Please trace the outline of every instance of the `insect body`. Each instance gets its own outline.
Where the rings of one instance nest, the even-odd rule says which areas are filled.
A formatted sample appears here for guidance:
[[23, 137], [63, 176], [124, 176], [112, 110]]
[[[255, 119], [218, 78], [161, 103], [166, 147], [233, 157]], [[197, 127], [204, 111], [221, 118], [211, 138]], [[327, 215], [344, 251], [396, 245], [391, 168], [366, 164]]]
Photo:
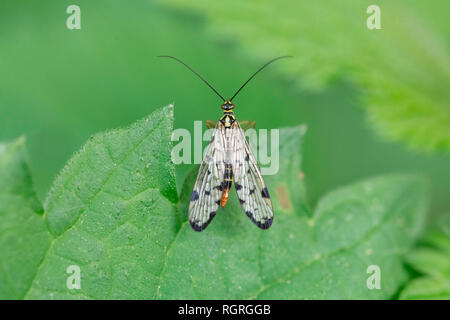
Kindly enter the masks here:
[[276, 58], [268, 62], [252, 75], [230, 99], [224, 99], [211, 85], [192, 69], [177, 58], [169, 56], [161, 56], [174, 59], [186, 66], [202, 80], [224, 101], [221, 106], [223, 114], [216, 125], [210, 142], [206, 149], [204, 158], [200, 166], [195, 184], [191, 195], [189, 209], [189, 223], [195, 231], [203, 231], [215, 216], [219, 208], [226, 205], [233, 182], [241, 205], [247, 216], [260, 228], [267, 229], [273, 224], [273, 209], [268, 190], [254, 156], [245, 137], [244, 132], [236, 118], [233, 112], [234, 106], [232, 100], [249, 81], [260, 71], [270, 63], [286, 56]]
[[[233, 167], [232, 163], [234, 150], [232, 143], [233, 134], [232, 129], [236, 130], [236, 118], [231, 110], [226, 110], [223, 115], [220, 119], [217, 128], [224, 132], [225, 146], [224, 150], [225, 156], [225, 168], [223, 180], [222, 184], [223, 188], [221, 202], [221, 207], [225, 207], [229, 196], [229, 192], [231, 188], [233, 179]], [[231, 106], [231, 102], [226, 100], [225, 105]]]

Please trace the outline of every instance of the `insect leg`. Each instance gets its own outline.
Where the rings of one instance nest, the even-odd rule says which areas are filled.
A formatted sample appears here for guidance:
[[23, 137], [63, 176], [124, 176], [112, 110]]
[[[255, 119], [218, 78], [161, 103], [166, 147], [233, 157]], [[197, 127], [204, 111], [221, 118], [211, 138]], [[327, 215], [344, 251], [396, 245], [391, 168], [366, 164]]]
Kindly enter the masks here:
[[210, 120], [206, 120], [206, 127], [209, 129], [215, 128], [216, 126], [216, 121]]
[[245, 131], [251, 128], [255, 129], [256, 123], [257, 122], [253, 121], [243, 120], [245, 121], [241, 121], [240, 124], [241, 128]]

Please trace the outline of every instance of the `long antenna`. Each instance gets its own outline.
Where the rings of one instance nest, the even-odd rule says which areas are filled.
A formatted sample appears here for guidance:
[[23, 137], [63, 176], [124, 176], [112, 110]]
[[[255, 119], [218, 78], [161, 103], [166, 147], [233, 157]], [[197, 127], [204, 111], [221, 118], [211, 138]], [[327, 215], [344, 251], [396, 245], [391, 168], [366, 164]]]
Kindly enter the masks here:
[[213, 86], [194, 70], [189, 66], [179, 59], [175, 57], [171, 56], [163, 55], [161, 56], [156, 56], [159, 58], [164, 57], [173, 59], [177, 61], [182, 64], [190, 70], [196, 75], [207, 85], [223, 100], [221, 101], [225, 101], [225, 99], [223, 97]]
[[283, 58], [293, 57], [291, 56], [280, 56], [269, 61], [257, 70], [235, 93], [230, 100], [232, 101], [237, 95], [246, 85], [249, 81], [253, 79], [258, 73], [270, 64], [275, 61]]

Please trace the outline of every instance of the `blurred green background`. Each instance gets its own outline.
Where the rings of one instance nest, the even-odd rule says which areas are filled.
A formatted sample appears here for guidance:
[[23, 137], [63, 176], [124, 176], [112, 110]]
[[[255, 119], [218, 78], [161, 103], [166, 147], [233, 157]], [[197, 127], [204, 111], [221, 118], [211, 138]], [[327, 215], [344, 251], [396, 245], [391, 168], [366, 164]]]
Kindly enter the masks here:
[[[0, 6], [0, 140], [10, 140], [22, 135], [26, 136], [36, 188], [40, 198], [44, 199], [53, 179], [73, 153], [81, 147], [90, 135], [100, 131], [129, 124], [158, 108], [171, 103], [175, 104], [176, 126], [192, 130], [194, 120], [216, 119], [221, 115], [220, 102], [214, 94], [190, 72], [174, 61], [157, 59], [156, 55], [167, 54], [181, 58], [207, 79], [224, 95], [231, 95], [247, 77], [273, 55], [254, 57], [229, 38], [212, 37], [202, 16], [148, 1], [42, 1], [36, 2], [1, 0]], [[335, 188], [369, 176], [391, 172], [419, 172], [430, 178], [432, 189], [432, 216], [450, 212], [450, 156], [446, 153], [427, 153], [410, 149], [401, 143], [384, 141], [369, 126], [363, 107], [363, 90], [339, 76], [322, 90], [312, 90], [307, 86], [300, 88], [295, 80], [270, 67], [253, 80], [235, 100], [237, 117], [242, 120], [255, 120], [258, 128], [276, 128], [304, 123], [308, 126], [304, 149], [304, 170], [310, 201], [313, 206], [323, 194]], [[68, 30], [66, 26], [66, 9], [71, 3], [81, 6], [82, 30]], [[178, 166], [178, 182], [180, 186], [189, 165]], [[295, 58], [278, 62], [286, 68], [295, 63]], [[291, 54], [281, 49], [278, 55]]]

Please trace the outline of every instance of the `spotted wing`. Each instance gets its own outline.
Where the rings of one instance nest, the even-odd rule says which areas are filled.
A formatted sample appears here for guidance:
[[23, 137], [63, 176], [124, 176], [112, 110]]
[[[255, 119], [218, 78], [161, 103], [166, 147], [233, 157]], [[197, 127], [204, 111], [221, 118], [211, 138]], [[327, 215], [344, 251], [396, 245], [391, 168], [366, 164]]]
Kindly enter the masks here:
[[224, 160], [224, 146], [223, 125], [218, 122], [210, 142], [206, 149], [203, 161], [200, 166], [190, 201], [188, 218], [191, 226], [195, 231], [200, 231], [204, 230], [215, 216], [219, 206], [222, 195], [222, 183], [224, 176], [225, 167]]
[[246, 139], [243, 131], [236, 120], [234, 131], [235, 138], [233, 147], [234, 151], [233, 172], [236, 190], [240, 203], [246, 214], [257, 226], [263, 229], [268, 229], [271, 225], [273, 221], [273, 209], [270, 197], [259, 167]]

